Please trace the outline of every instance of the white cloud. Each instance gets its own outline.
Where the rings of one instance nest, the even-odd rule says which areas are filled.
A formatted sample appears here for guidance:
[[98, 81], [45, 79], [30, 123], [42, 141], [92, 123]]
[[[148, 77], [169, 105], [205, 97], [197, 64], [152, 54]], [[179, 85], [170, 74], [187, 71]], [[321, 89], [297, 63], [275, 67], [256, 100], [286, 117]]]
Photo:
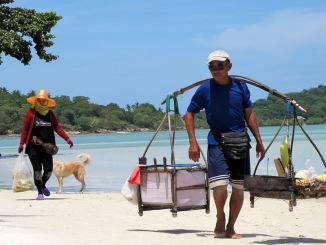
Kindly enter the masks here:
[[210, 40], [208, 42], [215, 47], [224, 47], [228, 49], [237, 50], [243, 49], [261, 52], [266, 52], [276, 54], [286, 51], [291, 51], [299, 46], [326, 42], [326, 11], [316, 12], [304, 12], [286, 11], [276, 12], [276, 13], [259, 23], [239, 28], [230, 28], [225, 30]]

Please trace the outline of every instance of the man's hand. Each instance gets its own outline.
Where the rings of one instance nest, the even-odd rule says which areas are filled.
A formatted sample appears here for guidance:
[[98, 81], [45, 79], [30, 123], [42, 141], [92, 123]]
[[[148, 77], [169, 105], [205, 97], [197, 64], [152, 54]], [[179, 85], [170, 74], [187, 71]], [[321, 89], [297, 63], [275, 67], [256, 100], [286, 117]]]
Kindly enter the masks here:
[[256, 157], [261, 159], [264, 158], [265, 154], [265, 149], [262, 143], [263, 142], [257, 142], [256, 147]]
[[22, 152], [24, 147], [23, 146], [21, 143], [18, 148], [18, 153], [21, 153]]
[[184, 117], [186, 127], [190, 144], [188, 152], [189, 158], [190, 159], [196, 162], [198, 162], [200, 157], [200, 152], [198, 144], [196, 140], [195, 133], [195, 129], [194, 120], [195, 114], [190, 112], [187, 112]]
[[188, 153], [189, 157], [189, 159], [194, 160], [192, 161], [198, 162], [200, 157], [200, 152], [199, 147], [197, 143], [193, 144], [190, 144]]
[[67, 142], [70, 146], [71, 149], [73, 147], [73, 143], [71, 139], [68, 139]]

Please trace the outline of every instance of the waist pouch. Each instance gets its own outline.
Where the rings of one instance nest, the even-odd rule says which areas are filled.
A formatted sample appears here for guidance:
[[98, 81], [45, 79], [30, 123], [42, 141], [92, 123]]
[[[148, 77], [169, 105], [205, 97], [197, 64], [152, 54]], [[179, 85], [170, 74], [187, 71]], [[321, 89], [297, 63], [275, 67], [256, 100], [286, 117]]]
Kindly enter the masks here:
[[43, 143], [43, 141], [37, 137], [35, 136], [33, 136], [31, 141], [36, 145], [41, 145], [47, 154], [53, 155], [57, 154], [58, 150], [58, 148], [55, 144], [49, 143]]
[[213, 135], [219, 142], [221, 146], [226, 157], [226, 158], [233, 159], [243, 159], [247, 157], [248, 151], [250, 148], [248, 137], [246, 132], [232, 132], [222, 133], [216, 130], [211, 129], [211, 131]]

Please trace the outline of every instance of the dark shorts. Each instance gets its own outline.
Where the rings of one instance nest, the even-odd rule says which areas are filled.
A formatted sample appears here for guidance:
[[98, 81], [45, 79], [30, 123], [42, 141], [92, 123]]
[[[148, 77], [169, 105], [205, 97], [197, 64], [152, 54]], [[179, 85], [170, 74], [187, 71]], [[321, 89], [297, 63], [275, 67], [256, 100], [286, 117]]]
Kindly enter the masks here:
[[248, 150], [247, 158], [234, 160], [235, 159], [226, 159], [226, 158], [222, 150], [221, 146], [217, 145], [208, 145], [208, 173], [210, 189], [219, 186], [228, 185], [230, 181], [232, 186], [239, 189], [243, 189], [244, 175], [250, 175], [250, 156]]

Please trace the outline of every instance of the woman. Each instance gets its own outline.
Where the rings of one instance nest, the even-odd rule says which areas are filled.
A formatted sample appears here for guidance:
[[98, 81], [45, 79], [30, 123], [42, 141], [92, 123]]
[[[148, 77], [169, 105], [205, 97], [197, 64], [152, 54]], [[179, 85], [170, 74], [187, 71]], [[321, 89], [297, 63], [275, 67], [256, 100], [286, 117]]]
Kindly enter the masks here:
[[[47, 153], [41, 145], [35, 143], [32, 136], [35, 136], [45, 143], [50, 143], [55, 145], [55, 136], [54, 131], [60, 136], [72, 147], [73, 143], [72, 141], [60, 125], [54, 113], [49, 109], [56, 105], [55, 100], [49, 98], [46, 90], [42, 89], [37, 91], [37, 95], [27, 98], [27, 102], [31, 105], [31, 109], [28, 110], [24, 118], [22, 129], [20, 142], [18, 150], [20, 154], [23, 150], [25, 143], [26, 145], [25, 153], [28, 155], [33, 167], [34, 175], [34, 182], [37, 188], [38, 192], [37, 200], [43, 200], [44, 196], [49, 196], [50, 192], [46, 187], [46, 183], [51, 176], [53, 168], [53, 160], [52, 155]], [[42, 172], [42, 166], [43, 168], [43, 175]]]

